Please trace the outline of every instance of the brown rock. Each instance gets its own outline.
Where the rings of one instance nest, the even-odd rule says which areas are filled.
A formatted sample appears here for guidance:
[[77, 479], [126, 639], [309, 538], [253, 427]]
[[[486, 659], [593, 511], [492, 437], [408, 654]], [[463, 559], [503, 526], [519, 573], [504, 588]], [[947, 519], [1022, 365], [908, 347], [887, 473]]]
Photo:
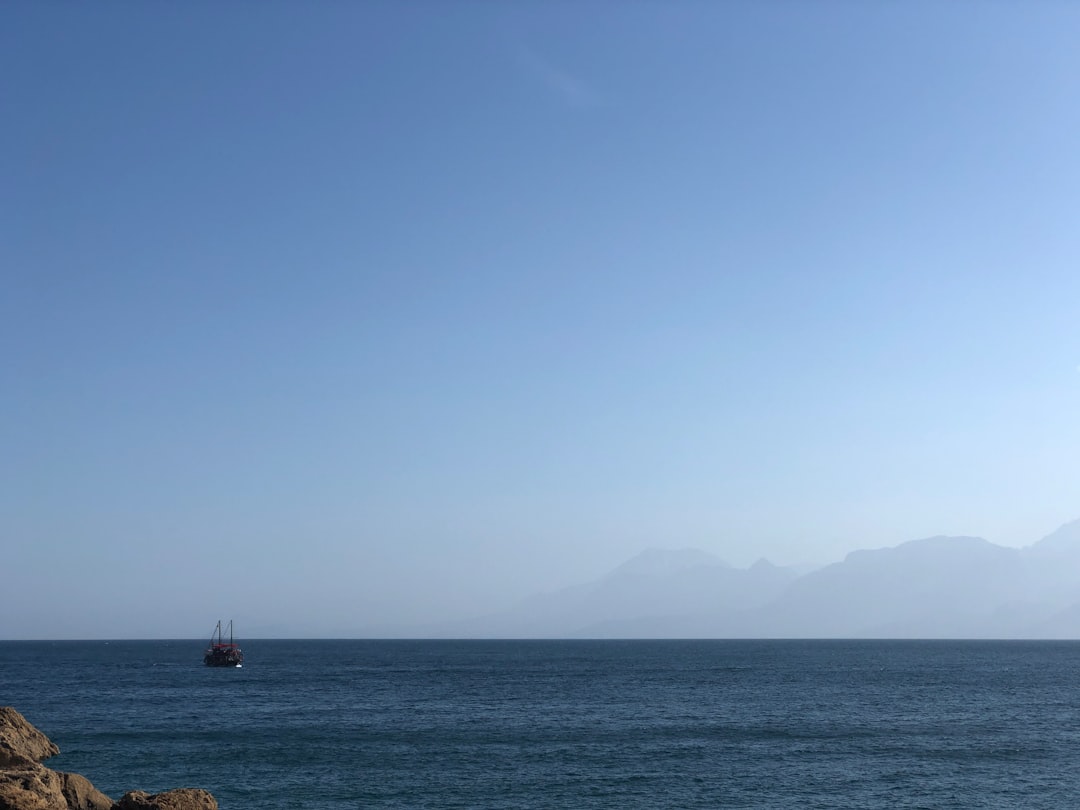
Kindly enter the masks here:
[[0, 768], [18, 768], [37, 763], [59, 753], [59, 748], [49, 740], [47, 736], [30, 724], [18, 711], [11, 707], [0, 707]]
[[84, 776], [78, 774], [58, 772], [61, 782], [61, 790], [70, 810], [112, 810], [113, 800], [94, 787], [92, 783]]
[[141, 791], [133, 791], [125, 794], [112, 810], [218, 810], [218, 804], [212, 795], [205, 790], [189, 788], [182, 788], [151, 795]]
[[59, 753], [59, 748], [12, 707], [0, 707], [0, 810], [218, 810], [217, 802], [211, 794], [201, 789], [186, 788], [168, 791], [152, 795], [142, 791], [128, 792], [116, 803], [92, 785], [89, 780], [78, 774], [56, 772], [39, 764], [41, 760]]
[[55, 772], [40, 765], [34, 764], [23, 768], [0, 770], [0, 810], [68, 810], [68, 805], [61, 788], [61, 777]]

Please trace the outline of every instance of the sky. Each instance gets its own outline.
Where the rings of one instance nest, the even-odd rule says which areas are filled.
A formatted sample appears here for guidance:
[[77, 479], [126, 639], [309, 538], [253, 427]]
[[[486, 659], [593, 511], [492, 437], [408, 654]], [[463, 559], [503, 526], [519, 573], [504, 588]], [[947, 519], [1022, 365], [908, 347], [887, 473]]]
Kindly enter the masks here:
[[218, 618], [235, 619], [238, 634], [344, 636], [367, 624], [425, 622], [504, 607], [520, 597], [597, 578], [646, 548], [702, 548], [731, 563], [828, 564], [851, 552], [939, 534], [974, 535], [1019, 548], [1080, 516], [1080, 26], [1080, 5], [1069, 2], [349, 2], [7, 3], [0, 10], [0, 542], [5, 599], [0, 638], [207, 638]]

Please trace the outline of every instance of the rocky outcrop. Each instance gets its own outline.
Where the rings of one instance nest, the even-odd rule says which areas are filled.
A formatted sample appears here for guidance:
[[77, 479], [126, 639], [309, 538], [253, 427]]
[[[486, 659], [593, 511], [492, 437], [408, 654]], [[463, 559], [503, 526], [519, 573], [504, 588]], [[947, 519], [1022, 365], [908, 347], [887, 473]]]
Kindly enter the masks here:
[[111, 810], [113, 806], [112, 800], [102, 792], [96, 789], [88, 779], [80, 774], [68, 773], [59, 773], [61, 780], [61, 790], [69, 810]]
[[59, 753], [59, 748], [42, 733], [28, 722], [18, 711], [11, 707], [0, 707], [0, 768], [16, 768], [36, 764], [43, 760]]
[[128, 792], [117, 803], [94, 787], [90, 781], [81, 775], [54, 771], [41, 765], [41, 761], [59, 753], [59, 748], [12, 707], [0, 707], [0, 810], [218, 810], [217, 802], [209, 792], [200, 789], [184, 788], [151, 795], [141, 791]]
[[204, 790], [185, 788], [152, 795], [139, 791], [133, 791], [125, 794], [112, 810], [217, 810], [218, 806], [216, 801], [211, 794]]

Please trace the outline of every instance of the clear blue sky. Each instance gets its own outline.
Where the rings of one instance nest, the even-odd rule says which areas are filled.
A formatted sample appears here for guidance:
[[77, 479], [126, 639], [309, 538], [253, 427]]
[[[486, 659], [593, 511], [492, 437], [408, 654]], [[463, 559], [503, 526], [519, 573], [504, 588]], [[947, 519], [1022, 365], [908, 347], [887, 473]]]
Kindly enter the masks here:
[[938, 534], [975, 534], [1006, 545], [1028, 545], [1080, 512], [1080, 5], [1070, 2], [9, 3], [0, 8], [0, 348], [3, 358], [0, 495], [5, 600], [0, 637], [200, 636], [220, 617], [269, 631], [336, 634], [355, 625], [456, 615], [598, 576], [646, 547], [702, 547], [736, 564], [831, 562], [849, 551]]

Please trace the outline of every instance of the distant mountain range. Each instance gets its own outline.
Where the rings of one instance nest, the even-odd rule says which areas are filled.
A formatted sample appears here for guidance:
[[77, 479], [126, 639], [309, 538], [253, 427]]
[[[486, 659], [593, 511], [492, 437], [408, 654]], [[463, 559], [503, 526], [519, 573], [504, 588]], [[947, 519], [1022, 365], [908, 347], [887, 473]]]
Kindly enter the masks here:
[[843, 561], [806, 573], [760, 561], [745, 569], [733, 568], [711, 554], [695, 550], [643, 552], [596, 581], [529, 598], [510, 610], [467, 621], [417, 629], [417, 636], [466, 638], [1024, 638], [1041, 639], [1080, 638], [1080, 523], [1077, 519], [1023, 550], [999, 546], [980, 538], [941, 536], [912, 541], [890, 548], [851, 552]]

